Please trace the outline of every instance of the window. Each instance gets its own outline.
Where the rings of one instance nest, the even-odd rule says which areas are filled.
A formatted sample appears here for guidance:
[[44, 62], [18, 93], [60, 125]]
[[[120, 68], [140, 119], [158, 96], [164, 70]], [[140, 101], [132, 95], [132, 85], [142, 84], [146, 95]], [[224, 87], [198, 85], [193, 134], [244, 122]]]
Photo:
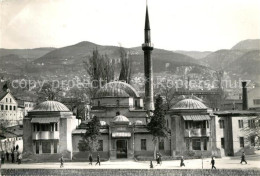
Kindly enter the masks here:
[[36, 131], [36, 124], [33, 124], [33, 131]]
[[221, 129], [225, 128], [224, 127], [224, 120], [219, 120], [219, 124]]
[[6, 104], [5, 109], [8, 110], [8, 105], [7, 106]]
[[42, 153], [51, 153], [51, 142], [47, 141], [42, 141]]
[[185, 140], [186, 146], [186, 150], [190, 150], [190, 140], [188, 139]]
[[8, 98], [6, 98], [6, 102], [8, 102]]
[[100, 105], [100, 101], [98, 101], [98, 108]]
[[135, 102], [135, 107], [138, 107], [138, 104], [136, 99]]
[[240, 137], [239, 139], [240, 143], [240, 147], [244, 147], [244, 137]]
[[253, 135], [250, 139], [251, 146], [255, 146], [255, 137]]
[[55, 131], [58, 131], [58, 123], [55, 123]]
[[54, 153], [57, 153], [58, 141], [54, 141]]
[[201, 143], [200, 139], [192, 139], [192, 149], [195, 150], [201, 150]]
[[260, 99], [254, 99], [253, 102], [254, 105], [260, 105]]
[[103, 140], [98, 140], [99, 147], [97, 151], [103, 151]]
[[12, 106], [10, 104], [9, 109], [12, 110]]
[[117, 101], [116, 99], [116, 106], [119, 107], [119, 103], [120, 104], [118, 99]]
[[141, 150], [147, 150], [146, 145], [146, 139], [141, 139]]
[[11, 104], [12, 100], [10, 97], [10, 102]]
[[39, 141], [36, 141], [36, 154], [39, 154]]
[[4, 110], [4, 105], [1, 105], [1, 110]]
[[16, 106], [13, 106], [13, 110], [15, 111], [16, 110]]
[[225, 143], [224, 138], [221, 138], [221, 148], [225, 148]]
[[159, 150], [164, 150], [164, 140], [161, 140], [159, 143]]
[[248, 127], [251, 128], [255, 128], [255, 120], [248, 120]]
[[185, 121], [185, 129], [189, 129], [189, 122], [187, 121]]
[[243, 120], [238, 120], [239, 126], [239, 128], [243, 128]]
[[204, 140], [203, 146], [205, 151], [207, 150], [207, 143], [208, 141], [206, 137]]

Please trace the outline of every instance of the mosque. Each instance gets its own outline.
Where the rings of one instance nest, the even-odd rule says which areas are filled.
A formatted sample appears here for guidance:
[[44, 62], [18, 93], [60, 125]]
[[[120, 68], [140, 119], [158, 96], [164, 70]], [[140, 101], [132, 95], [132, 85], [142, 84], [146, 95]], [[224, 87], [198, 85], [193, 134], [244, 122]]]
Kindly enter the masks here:
[[[148, 10], [148, 7], [146, 7], [144, 38], [144, 43], [142, 46], [144, 53], [144, 72], [146, 80], [145, 85], [145, 96], [144, 101], [132, 86], [126, 83], [118, 81], [110, 82], [98, 90], [92, 101], [90, 116], [95, 115], [100, 118], [101, 128], [101, 136], [99, 140], [100, 147], [97, 152], [101, 155], [101, 158], [115, 159], [122, 158], [132, 158], [140, 156], [153, 156], [153, 137], [146, 128], [151, 111], [154, 110], [153, 89], [153, 70], [152, 55], [153, 45], [151, 42], [151, 37]], [[86, 131], [86, 125], [87, 121], [83, 121], [78, 126], [78, 121], [66, 106], [56, 101], [45, 101], [35, 107], [33, 111], [30, 111], [24, 119], [24, 134], [23, 138], [24, 144], [24, 152], [42, 158], [49, 156], [60, 156], [61, 153], [67, 158], [71, 159], [82, 154], [78, 147], [79, 142]], [[179, 156], [184, 155], [190, 151], [194, 151], [195, 155], [200, 155], [202, 154], [210, 156], [219, 154], [216, 144], [213, 115], [211, 110], [199, 101], [191, 98], [182, 100], [175, 105], [166, 115], [166, 121], [171, 133], [171, 138], [159, 141], [157, 148], [162, 155], [173, 156]]]

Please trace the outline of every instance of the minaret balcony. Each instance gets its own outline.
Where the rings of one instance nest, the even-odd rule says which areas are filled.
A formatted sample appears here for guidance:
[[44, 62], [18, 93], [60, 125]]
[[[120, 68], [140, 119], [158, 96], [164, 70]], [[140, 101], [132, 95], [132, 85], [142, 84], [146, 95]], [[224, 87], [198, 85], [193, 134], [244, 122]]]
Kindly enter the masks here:
[[143, 45], [142, 43], [142, 48], [153, 48], [155, 46], [151, 43], [144, 43]]

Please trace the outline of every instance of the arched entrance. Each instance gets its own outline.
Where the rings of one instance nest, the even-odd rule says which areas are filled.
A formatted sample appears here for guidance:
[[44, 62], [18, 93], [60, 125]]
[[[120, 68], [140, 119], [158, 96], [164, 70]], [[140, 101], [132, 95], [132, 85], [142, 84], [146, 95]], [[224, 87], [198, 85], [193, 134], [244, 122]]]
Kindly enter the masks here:
[[127, 140], [117, 140], [116, 143], [116, 157], [119, 158], [127, 158]]

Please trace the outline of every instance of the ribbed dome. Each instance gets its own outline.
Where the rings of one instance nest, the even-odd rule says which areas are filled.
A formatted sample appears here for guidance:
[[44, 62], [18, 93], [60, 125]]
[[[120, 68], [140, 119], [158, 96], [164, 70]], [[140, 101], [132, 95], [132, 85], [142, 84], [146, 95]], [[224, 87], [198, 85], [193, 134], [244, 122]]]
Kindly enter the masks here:
[[104, 121], [100, 121], [101, 126], [105, 126], [107, 123]]
[[136, 120], [135, 123], [135, 125], [142, 125], [144, 123], [140, 120]]
[[207, 109], [207, 107], [201, 102], [197, 100], [191, 99], [185, 99], [183, 100], [182, 100], [175, 104], [171, 109]]
[[112, 121], [115, 122], [129, 122], [129, 119], [126, 117], [122, 115], [116, 115], [118, 116], [114, 117]]
[[137, 91], [130, 85], [124, 82], [116, 81], [114, 82], [112, 82], [108, 83], [102, 87], [102, 88], [98, 90], [95, 97], [97, 98], [106, 97], [140, 97]]
[[35, 107], [33, 111], [70, 111], [65, 105], [59, 102], [55, 101], [45, 101], [41, 103]]

